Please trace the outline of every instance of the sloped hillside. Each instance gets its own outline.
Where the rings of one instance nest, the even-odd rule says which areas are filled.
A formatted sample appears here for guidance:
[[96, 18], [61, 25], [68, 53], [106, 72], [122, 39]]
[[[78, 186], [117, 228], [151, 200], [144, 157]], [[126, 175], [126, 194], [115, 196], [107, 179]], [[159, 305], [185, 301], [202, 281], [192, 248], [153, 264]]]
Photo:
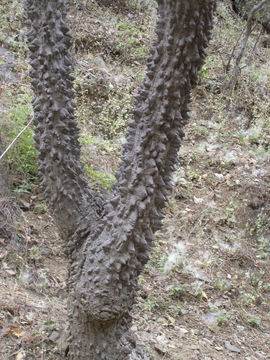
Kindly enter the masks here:
[[[230, 82], [234, 59], [231, 55], [234, 48], [236, 54], [245, 22], [234, 15], [226, 2], [220, 2], [207, 61], [200, 74], [199, 85], [194, 92], [190, 118], [174, 178], [175, 187], [168, 203], [163, 229], [157, 234], [151, 258], [139, 280], [138, 301], [133, 311], [134, 323], [133, 327], [144, 344], [151, 359], [184, 360], [270, 359], [270, 104], [270, 48], [265, 47], [265, 36], [258, 25], [249, 39], [236, 89], [231, 89]], [[114, 174], [125, 137], [125, 125], [131, 114], [133, 97], [143, 78], [149, 46], [155, 39], [154, 27], [156, 19], [155, 1], [147, 0], [116, 1], [111, 8], [106, 1], [72, 0], [70, 4], [70, 21], [74, 35], [73, 47], [77, 114], [81, 129], [82, 157], [91, 186], [109, 191], [114, 181]], [[4, 159], [10, 173], [10, 185], [22, 212], [15, 226], [16, 236], [9, 241], [0, 238], [0, 359], [39, 359], [50, 360], [63, 359], [66, 346], [66, 260], [61, 241], [44, 202], [38, 183], [36, 160], [37, 155], [33, 145], [33, 131], [31, 123]], [[31, 121], [32, 114], [25, 33], [21, 1], [2, 0], [0, 6], [0, 125], [7, 144]]]

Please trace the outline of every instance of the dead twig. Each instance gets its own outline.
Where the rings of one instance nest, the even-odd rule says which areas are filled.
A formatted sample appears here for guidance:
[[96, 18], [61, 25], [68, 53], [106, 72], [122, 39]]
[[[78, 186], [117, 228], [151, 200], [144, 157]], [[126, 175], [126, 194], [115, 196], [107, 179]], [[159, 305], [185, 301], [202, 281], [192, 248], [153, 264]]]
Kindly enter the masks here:
[[256, 50], [257, 45], [260, 39], [260, 38], [264, 32], [264, 28], [262, 27], [261, 26], [261, 30], [255, 42], [254, 46], [252, 50], [252, 54], [254, 54]]
[[235, 51], [240, 41], [245, 30], [246, 29], [242, 29], [242, 30], [234, 46], [228, 61], [225, 67], [226, 73], [230, 70], [231, 64], [231, 62], [234, 56]]
[[253, 26], [253, 22], [254, 16], [269, 0], [261, 0], [258, 4], [253, 7], [249, 13], [247, 21], [247, 23], [243, 40], [238, 54], [236, 58], [235, 65], [233, 71], [231, 80], [230, 85], [231, 89], [235, 89], [235, 88], [237, 81], [238, 76], [240, 72], [240, 63], [245, 51], [247, 44], [248, 39], [253, 30], [254, 30], [255, 26]]

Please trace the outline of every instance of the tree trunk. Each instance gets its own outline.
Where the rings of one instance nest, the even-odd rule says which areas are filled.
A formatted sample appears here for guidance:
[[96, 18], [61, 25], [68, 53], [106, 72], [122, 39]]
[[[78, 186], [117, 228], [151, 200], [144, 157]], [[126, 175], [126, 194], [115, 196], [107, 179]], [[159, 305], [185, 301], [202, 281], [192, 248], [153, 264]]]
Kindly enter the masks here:
[[144, 355], [137, 346], [135, 336], [130, 332], [131, 322], [130, 311], [135, 300], [138, 276], [147, 260], [154, 232], [161, 227], [162, 213], [171, 185], [171, 178], [183, 134], [182, 129], [187, 120], [191, 91], [197, 80], [197, 74], [203, 63], [212, 25], [212, 18], [215, 0], [158, 0], [159, 20], [157, 26], [157, 42], [151, 50], [146, 78], [135, 101], [134, 115], [129, 125], [126, 143], [112, 196], [107, 202], [87, 187], [79, 157], [78, 129], [74, 115], [70, 52], [71, 38], [66, 20], [66, 0], [27, 0], [26, 7], [30, 29], [28, 36], [32, 69], [31, 74], [35, 99], [34, 104], [37, 147], [39, 151], [39, 166], [46, 198], [54, 215], [61, 234], [67, 241], [67, 249], [69, 256], [69, 292], [68, 313], [70, 321], [70, 342], [69, 357], [74, 360], [99, 359], [110, 360], [143, 359]]

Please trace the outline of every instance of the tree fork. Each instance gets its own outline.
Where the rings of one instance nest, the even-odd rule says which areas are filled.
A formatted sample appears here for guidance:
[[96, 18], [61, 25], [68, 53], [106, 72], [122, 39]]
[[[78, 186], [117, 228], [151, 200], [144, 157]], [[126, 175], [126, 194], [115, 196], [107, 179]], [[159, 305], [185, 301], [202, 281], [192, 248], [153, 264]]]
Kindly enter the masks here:
[[161, 227], [162, 214], [171, 186], [171, 179], [183, 133], [182, 129], [188, 118], [188, 104], [191, 98], [191, 89], [196, 84], [197, 74], [203, 63], [211, 31], [215, 0], [158, 0], [159, 19], [157, 25], [157, 43], [153, 46], [148, 62], [146, 78], [135, 100], [135, 110], [128, 128], [127, 139], [112, 196], [107, 202], [87, 186], [79, 156], [78, 128], [74, 116], [72, 67], [69, 51], [71, 37], [66, 19], [66, 0], [26, 0], [26, 8], [30, 30], [28, 36], [30, 53], [32, 85], [34, 90], [35, 132], [36, 143], [39, 151], [39, 168], [46, 197], [62, 236], [66, 239], [69, 256], [69, 303], [68, 308], [70, 323], [70, 358], [75, 360], [98, 359], [112, 360], [139, 359], [144, 357], [136, 348], [136, 340], [129, 330], [131, 325], [130, 311], [135, 300], [138, 276], [147, 260], [154, 232]]

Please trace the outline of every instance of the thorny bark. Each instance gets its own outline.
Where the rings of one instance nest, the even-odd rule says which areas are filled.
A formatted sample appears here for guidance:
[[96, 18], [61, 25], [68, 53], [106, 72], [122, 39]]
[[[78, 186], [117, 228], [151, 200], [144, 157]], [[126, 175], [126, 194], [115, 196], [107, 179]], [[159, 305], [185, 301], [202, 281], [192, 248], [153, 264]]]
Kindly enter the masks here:
[[136, 340], [130, 330], [131, 322], [130, 311], [135, 300], [138, 276], [147, 260], [154, 232], [161, 227], [162, 213], [171, 186], [171, 178], [183, 134], [182, 129], [188, 118], [188, 106], [191, 96], [191, 90], [197, 79], [197, 74], [203, 63], [212, 25], [212, 19], [215, 0], [158, 0], [159, 20], [157, 26], [157, 42], [153, 47], [148, 61], [147, 74], [141, 89], [135, 100], [135, 110], [128, 129], [127, 140], [112, 197], [106, 202], [87, 187], [79, 157], [78, 128], [74, 117], [72, 65], [68, 50], [71, 44], [71, 36], [67, 25], [65, 0], [27, 0], [26, 7], [30, 29], [28, 37], [32, 69], [31, 74], [35, 98], [34, 102], [36, 143], [39, 150], [39, 168], [46, 197], [62, 236], [66, 238], [70, 262], [69, 271], [69, 282], [70, 358], [80, 360], [93, 359], [122, 360], [143, 358], [136, 346]]
[[35, 96], [33, 105], [34, 109], [35, 139], [37, 148], [39, 152], [39, 169], [46, 198], [62, 236], [68, 239], [80, 221], [87, 215], [95, 218], [101, 210], [102, 202], [97, 194], [88, 188], [86, 179], [83, 174], [83, 167], [79, 160], [80, 154], [80, 145], [78, 139], [79, 130], [74, 115], [74, 99], [72, 68], [72, 61], [68, 50], [71, 46], [72, 38], [66, 19], [66, 4], [65, 0], [54, 1], [50, 0], [29, 0], [26, 7], [28, 15], [28, 22], [31, 26], [28, 36], [30, 54], [32, 85]]

